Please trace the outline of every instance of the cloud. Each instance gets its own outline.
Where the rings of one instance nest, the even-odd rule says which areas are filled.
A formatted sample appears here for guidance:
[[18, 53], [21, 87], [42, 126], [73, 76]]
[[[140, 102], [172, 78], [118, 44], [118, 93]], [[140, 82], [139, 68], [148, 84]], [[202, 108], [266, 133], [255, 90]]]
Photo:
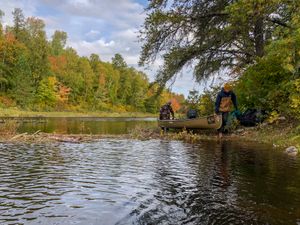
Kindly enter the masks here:
[[70, 16], [90, 18], [95, 19], [100, 21], [104, 21], [111, 26], [122, 29], [123, 28], [129, 28], [133, 26], [137, 26], [144, 20], [145, 16], [143, 12], [143, 7], [141, 4], [137, 3], [132, 0], [70, 0], [66, 1], [48, 0], [40, 0], [49, 6], [54, 8]]
[[94, 30], [90, 30], [89, 32], [85, 34], [85, 36], [90, 37], [94, 37], [99, 35], [101, 33], [98, 31]]
[[95, 41], [90, 42], [82, 40], [80, 41], [68, 41], [68, 45], [72, 47], [78, 51], [79, 55], [89, 56], [90, 54], [94, 53], [98, 54], [103, 61], [111, 61], [111, 59], [116, 53], [120, 53], [124, 58], [127, 63], [128, 64], [137, 68], [137, 63], [139, 58], [139, 54], [136, 52], [131, 50], [131, 48], [128, 43], [119, 41], [120, 40], [116, 41], [113, 40], [107, 41], [104, 39], [100, 39]]

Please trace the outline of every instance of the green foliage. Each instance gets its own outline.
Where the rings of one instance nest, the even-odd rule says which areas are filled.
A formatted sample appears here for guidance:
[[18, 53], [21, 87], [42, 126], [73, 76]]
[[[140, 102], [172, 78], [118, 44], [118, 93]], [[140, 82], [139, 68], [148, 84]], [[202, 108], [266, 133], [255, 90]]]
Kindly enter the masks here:
[[293, 83], [291, 93], [289, 97], [290, 102], [290, 106], [293, 113], [300, 119], [300, 79], [296, 79]]
[[36, 96], [36, 100], [39, 109], [49, 109], [53, 108], [56, 104], [58, 100], [57, 87], [57, 81], [55, 77], [47, 77], [49, 78], [44, 78], [40, 81]]
[[257, 63], [249, 67], [238, 81], [236, 85], [236, 90], [239, 100], [240, 105], [247, 107], [253, 107], [265, 109], [271, 112], [275, 111], [281, 114], [296, 118], [300, 117], [299, 105], [300, 94], [299, 74], [300, 58], [300, 30], [297, 28], [291, 30], [280, 38], [271, 42], [266, 48], [266, 55], [256, 62]]
[[190, 91], [185, 105], [187, 109], [196, 109], [200, 117], [201, 116], [205, 116], [210, 115], [214, 113], [214, 108], [216, 96], [218, 92], [220, 89], [219, 87], [215, 87], [205, 91], [204, 90], [203, 94], [199, 94], [199, 92], [195, 90]]
[[52, 49], [52, 54], [57, 56], [58, 55], [62, 54], [65, 46], [66, 45], [67, 37], [67, 33], [63, 31], [55, 31], [55, 32], [52, 37], [51, 47]]
[[156, 80], [163, 86], [186, 66], [191, 64], [195, 65], [194, 70], [194, 74], [197, 81], [200, 81], [215, 74], [215, 72], [223, 70], [225, 68], [232, 72], [239, 73], [265, 55], [265, 47], [268, 43], [277, 38], [279, 34], [276, 28], [278, 25], [286, 29], [293, 26], [291, 18], [295, 21], [299, 20], [299, 13], [300, 6], [299, 1], [279, 0], [238, 0], [234, 1], [230, 0], [213, 1], [175, 0], [165, 0], [161, 1], [151, 0], [147, 9], [148, 13], [143, 26], [140, 37], [143, 42], [142, 50], [140, 60], [141, 65], [149, 64], [155, 60], [157, 56], [163, 55], [164, 63], [160, 71], [158, 71]]
[[45, 77], [50, 76], [50, 68], [48, 56], [49, 56], [49, 49], [45, 31], [44, 30], [45, 25], [43, 21], [39, 19], [31, 17], [27, 19], [26, 24], [26, 31], [28, 35], [28, 40], [24, 41], [24, 43], [29, 51], [30, 60], [29, 60], [32, 78], [33, 78], [34, 86], [35, 90], [37, 90], [40, 81]]
[[12, 27], [13, 33], [14, 35], [17, 40], [22, 41], [24, 40], [26, 35], [24, 34], [26, 33], [25, 28], [25, 18], [22, 9], [18, 8], [15, 8], [13, 12], [12, 11], [14, 23], [13, 29]]
[[123, 69], [127, 68], [127, 65], [123, 57], [121, 57], [123, 56], [117, 53], [112, 59], [112, 64], [115, 69]]
[[[0, 22], [0, 89], [3, 106], [13, 105], [15, 104], [20, 107], [33, 110], [71, 110], [78, 111], [97, 110], [115, 112], [137, 111], [146, 112], [156, 112], [160, 105], [161, 96], [156, 96], [156, 93], [148, 90], [149, 82], [145, 74], [127, 65], [121, 54], [115, 54], [111, 63], [102, 62], [97, 54], [92, 54], [89, 58], [85, 57], [80, 57], [74, 49], [66, 47], [67, 35], [64, 31], [55, 31], [51, 40], [47, 40], [44, 22], [40, 19], [32, 17], [25, 18], [21, 9], [15, 9], [13, 13], [14, 23], [12, 27], [7, 26], [3, 30]], [[0, 11], [0, 20], [3, 15], [2, 11]], [[13, 102], [10, 104], [4, 104], [4, 103]], [[165, 93], [171, 94], [167, 90]]]
[[198, 107], [199, 115], [206, 116], [206, 115], [210, 115], [214, 113], [214, 104], [215, 100], [214, 95], [213, 96], [210, 92], [206, 91], [205, 93], [200, 96], [199, 101], [200, 102]]
[[196, 109], [198, 106], [200, 98], [199, 92], [196, 90], [192, 90], [188, 92], [190, 93], [189, 94], [187, 98], [187, 106], [190, 108]]

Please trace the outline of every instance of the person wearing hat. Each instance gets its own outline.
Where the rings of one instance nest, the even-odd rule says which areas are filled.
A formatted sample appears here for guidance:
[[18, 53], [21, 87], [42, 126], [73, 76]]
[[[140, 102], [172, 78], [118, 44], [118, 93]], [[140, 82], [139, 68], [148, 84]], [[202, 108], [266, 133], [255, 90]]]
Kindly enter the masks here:
[[170, 115], [172, 115], [172, 119], [174, 119], [174, 112], [171, 106], [171, 101], [168, 101], [166, 104], [161, 107], [160, 112], [160, 120], [168, 120], [170, 119]]
[[218, 130], [219, 132], [219, 137], [222, 137], [222, 135], [225, 131], [225, 127], [228, 119], [229, 113], [231, 110], [232, 105], [234, 105], [235, 110], [238, 110], [236, 96], [232, 90], [232, 88], [230, 84], [229, 83], [225, 83], [224, 86], [220, 92], [218, 93], [215, 104], [215, 113], [218, 114], [222, 114], [222, 127]]

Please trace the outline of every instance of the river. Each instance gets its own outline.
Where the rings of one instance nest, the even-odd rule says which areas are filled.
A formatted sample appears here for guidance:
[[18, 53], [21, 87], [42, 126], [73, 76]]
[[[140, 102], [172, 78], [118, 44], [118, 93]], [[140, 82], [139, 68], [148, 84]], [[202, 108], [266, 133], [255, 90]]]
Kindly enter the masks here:
[[0, 144], [0, 224], [105, 224], [239, 224], [300, 224], [300, 159], [288, 156], [268, 145], [263, 145], [252, 142], [212, 141], [203, 141], [197, 144], [190, 144], [177, 141], [149, 140], [145, 141], [124, 139], [102, 139], [91, 143], [11, 144]]
[[[157, 118], [116, 118], [82, 117], [34, 117], [30, 118], [9, 118], [16, 120], [18, 123], [18, 132], [21, 133], [25, 132], [29, 133], [33, 133], [39, 130], [39, 131], [48, 133], [69, 134], [124, 134], [129, 133], [133, 129], [137, 127], [152, 127], [157, 126]], [[7, 120], [8, 118], [2, 118], [2, 120]]]

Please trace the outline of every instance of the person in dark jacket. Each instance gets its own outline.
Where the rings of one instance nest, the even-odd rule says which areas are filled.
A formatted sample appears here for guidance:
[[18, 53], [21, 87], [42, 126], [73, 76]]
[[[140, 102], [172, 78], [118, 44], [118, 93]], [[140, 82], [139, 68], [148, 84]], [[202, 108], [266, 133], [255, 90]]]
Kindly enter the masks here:
[[222, 137], [222, 135], [225, 131], [224, 129], [226, 125], [228, 118], [230, 110], [231, 112], [232, 105], [233, 103], [235, 110], [238, 110], [237, 101], [236, 96], [232, 90], [232, 88], [230, 84], [229, 83], [225, 83], [225, 84], [221, 91], [218, 93], [215, 104], [215, 113], [218, 114], [222, 114], [222, 127], [218, 130], [219, 132], [219, 137]]
[[171, 101], [168, 102], [164, 105], [161, 107], [160, 112], [160, 120], [169, 120], [171, 115], [172, 115], [172, 119], [174, 119], [174, 112], [171, 106]]

